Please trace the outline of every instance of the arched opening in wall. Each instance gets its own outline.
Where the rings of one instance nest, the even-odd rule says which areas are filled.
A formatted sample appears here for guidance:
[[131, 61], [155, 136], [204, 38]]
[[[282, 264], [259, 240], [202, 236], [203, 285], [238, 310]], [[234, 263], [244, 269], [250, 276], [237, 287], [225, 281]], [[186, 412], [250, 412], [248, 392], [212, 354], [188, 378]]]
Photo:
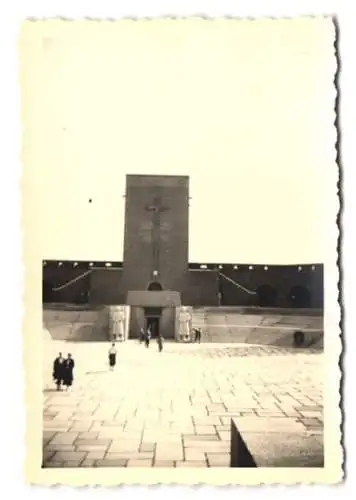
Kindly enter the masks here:
[[311, 298], [309, 290], [305, 287], [301, 286], [295, 286], [291, 288], [291, 289], [288, 296], [288, 301], [291, 307], [298, 308], [306, 308], [310, 307], [311, 303]]
[[150, 291], [161, 291], [163, 290], [162, 285], [158, 282], [154, 281], [149, 284], [147, 290]]
[[258, 305], [261, 307], [272, 307], [276, 305], [277, 299], [277, 292], [272, 286], [268, 285], [262, 285], [258, 287], [256, 291], [257, 295]]
[[53, 299], [53, 293], [52, 286], [51, 282], [47, 280], [43, 280], [42, 285], [42, 299], [43, 303], [48, 303], [52, 301]]

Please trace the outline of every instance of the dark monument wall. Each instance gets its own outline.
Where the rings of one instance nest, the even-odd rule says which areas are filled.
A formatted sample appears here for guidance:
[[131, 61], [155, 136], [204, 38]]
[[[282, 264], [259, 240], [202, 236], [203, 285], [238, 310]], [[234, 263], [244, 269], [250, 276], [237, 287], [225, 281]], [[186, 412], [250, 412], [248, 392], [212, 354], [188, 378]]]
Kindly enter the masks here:
[[100, 269], [92, 272], [90, 278], [90, 303], [96, 305], [111, 305], [124, 304], [126, 300], [122, 290], [122, 269]]
[[298, 266], [287, 266], [269, 267], [266, 271], [263, 266], [259, 266], [253, 269], [233, 270], [222, 270], [223, 274], [241, 285], [248, 290], [257, 292], [257, 295], [253, 295], [238, 288], [223, 277], [220, 278], [220, 290], [222, 294], [222, 304], [227, 305], [253, 305], [271, 307], [275, 306], [282, 307], [304, 307], [323, 308], [323, 271], [322, 266], [315, 266], [314, 270], [309, 266], [302, 267], [302, 270], [298, 271]]
[[247, 290], [240, 289], [216, 271], [210, 270], [190, 270], [187, 277], [186, 291], [183, 295], [183, 303], [187, 305], [205, 306], [218, 304], [218, 294], [221, 293], [221, 305], [232, 306], [236, 305], [243, 306], [317, 308], [323, 308], [323, 266], [319, 265], [313, 266], [307, 265], [298, 270], [298, 266], [272, 266], [265, 270], [263, 266], [253, 266], [253, 270], [247, 266], [243, 266], [236, 270], [224, 268], [220, 272]]
[[257, 295], [252, 295], [239, 289], [221, 276], [220, 283], [222, 295], [222, 303], [225, 305], [254, 305], [270, 307], [276, 306], [281, 307], [306, 307], [323, 308], [323, 275], [322, 268], [316, 266], [314, 271], [310, 265], [299, 271], [297, 266], [290, 267], [286, 266], [270, 267], [265, 271], [263, 266], [258, 266], [257, 268], [250, 270], [223, 271], [224, 275], [231, 278], [236, 282], [249, 290], [257, 291]]
[[[257, 291], [257, 295], [249, 294], [239, 289], [221, 276], [219, 280], [217, 271], [197, 270], [191, 270], [181, 278], [185, 283], [182, 287], [182, 301], [183, 305], [206, 306], [217, 305], [219, 289], [222, 295], [222, 305], [229, 305], [279, 307], [302, 307], [323, 308], [323, 266], [316, 265], [314, 272], [309, 265], [298, 271], [298, 266], [286, 266], [270, 267], [266, 272], [262, 266], [257, 266], [253, 270], [245, 269], [236, 270], [222, 269], [223, 273], [247, 289]], [[78, 303], [87, 300], [94, 304], [121, 304], [126, 302], [126, 290], [123, 284], [123, 273], [121, 269], [96, 269], [83, 278], [56, 292], [52, 292], [51, 288], [65, 284], [86, 272], [88, 268], [80, 268], [74, 269], [70, 262], [67, 266], [60, 267], [56, 265], [43, 267], [43, 288], [45, 293], [44, 302]], [[297, 303], [291, 299], [293, 288], [296, 296], [306, 290], [309, 295], [309, 303]]]
[[88, 271], [88, 269], [83, 267], [73, 268], [73, 264], [71, 262], [69, 265], [59, 266], [45, 266], [43, 269], [43, 278], [42, 282], [43, 288], [43, 301], [46, 302], [71, 303], [77, 303], [86, 302], [88, 299], [88, 293], [90, 289], [90, 274], [57, 291], [52, 290], [68, 283], [72, 280], [82, 275]]
[[184, 292], [182, 295], [182, 301], [183, 305], [206, 306], [214, 306], [218, 305], [218, 295], [219, 289], [218, 284], [217, 275], [214, 271], [192, 270], [187, 273], [186, 280], [186, 284]]

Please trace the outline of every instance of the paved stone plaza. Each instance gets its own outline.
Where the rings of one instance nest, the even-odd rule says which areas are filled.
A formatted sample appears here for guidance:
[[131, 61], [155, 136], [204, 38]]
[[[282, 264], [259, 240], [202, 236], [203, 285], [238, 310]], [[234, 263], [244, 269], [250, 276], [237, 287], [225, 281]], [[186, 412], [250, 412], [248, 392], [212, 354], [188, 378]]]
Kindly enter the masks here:
[[[108, 343], [89, 343], [51, 342], [46, 345], [46, 358], [44, 366], [43, 465], [49, 467], [228, 467], [230, 457], [230, 421], [232, 416], [238, 416], [243, 429], [261, 431], [266, 422], [277, 432], [281, 429], [310, 434], [320, 442], [323, 438], [323, 381], [323, 354], [316, 351], [304, 351], [266, 346], [250, 346], [235, 344], [191, 344], [165, 343], [164, 353], [159, 353], [155, 342], [147, 349], [136, 341], [118, 345], [118, 364], [114, 372], [109, 372], [107, 364]], [[71, 392], [56, 392], [51, 377], [52, 361], [60, 350], [65, 354], [71, 351], [76, 363], [74, 385]]]

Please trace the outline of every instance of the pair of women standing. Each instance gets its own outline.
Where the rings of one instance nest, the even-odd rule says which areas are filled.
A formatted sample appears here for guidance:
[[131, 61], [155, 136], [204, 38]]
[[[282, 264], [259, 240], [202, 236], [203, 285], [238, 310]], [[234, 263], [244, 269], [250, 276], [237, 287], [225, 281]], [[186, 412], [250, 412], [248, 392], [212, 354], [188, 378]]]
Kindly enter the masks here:
[[60, 390], [62, 385], [66, 387], [66, 391], [67, 389], [72, 386], [74, 378], [73, 373], [74, 368], [75, 364], [73, 358], [69, 352], [66, 359], [65, 359], [60, 352], [58, 356], [55, 360], [53, 366], [53, 378], [56, 384], [58, 392]]

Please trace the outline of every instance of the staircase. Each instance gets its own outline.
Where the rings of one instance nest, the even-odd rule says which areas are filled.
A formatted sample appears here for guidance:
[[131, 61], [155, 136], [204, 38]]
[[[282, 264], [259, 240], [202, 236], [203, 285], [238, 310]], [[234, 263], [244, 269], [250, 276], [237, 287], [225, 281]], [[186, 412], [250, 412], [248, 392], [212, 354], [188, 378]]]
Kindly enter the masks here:
[[222, 343], [238, 343], [285, 346], [293, 346], [293, 337], [295, 331], [300, 330], [304, 332], [306, 336], [306, 344], [313, 345], [319, 342], [323, 335], [323, 320], [322, 316], [301, 316], [296, 314], [293, 316], [285, 316], [281, 313], [266, 312], [261, 309], [259, 313], [247, 314], [243, 313], [237, 308], [222, 309], [216, 308], [198, 308], [193, 310], [192, 321], [193, 328], [197, 327], [201, 328], [202, 334], [201, 342]]

